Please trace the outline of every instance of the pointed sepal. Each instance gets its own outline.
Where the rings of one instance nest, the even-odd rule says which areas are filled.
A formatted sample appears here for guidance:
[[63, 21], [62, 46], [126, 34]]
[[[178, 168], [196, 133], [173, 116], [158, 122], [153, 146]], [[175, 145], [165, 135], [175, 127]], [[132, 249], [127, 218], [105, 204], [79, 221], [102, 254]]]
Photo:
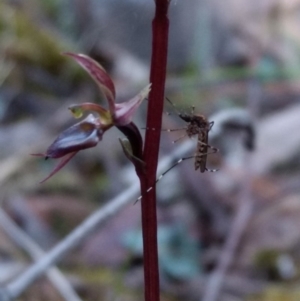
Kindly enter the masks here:
[[62, 54], [72, 57], [80, 66], [84, 68], [97, 84], [102, 92], [108, 100], [109, 108], [112, 115], [114, 114], [115, 106], [114, 107], [115, 101], [115, 88], [114, 84], [112, 80], [105, 70], [100, 64], [90, 57], [86, 55], [82, 54], [78, 54], [69, 52], [66, 52]]
[[40, 184], [44, 183], [46, 181], [56, 174], [58, 172], [77, 154], [77, 152], [72, 152], [74, 153], [70, 153], [63, 157], [59, 163], [49, 175], [41, 181], [40, 180]]
[[150, 83], [139, 93], [134, 97], [128, 101], [122, 102], [124, 103], [119, 103], [115, 104], [115, 113], [113, 117], [114, 119], [114, 124], [117, 126], [121, 126], [129, 124], [131, 122], [134, 115], [136, 111], [142, 102], [148, 95], [151, 89], [151, 83]]

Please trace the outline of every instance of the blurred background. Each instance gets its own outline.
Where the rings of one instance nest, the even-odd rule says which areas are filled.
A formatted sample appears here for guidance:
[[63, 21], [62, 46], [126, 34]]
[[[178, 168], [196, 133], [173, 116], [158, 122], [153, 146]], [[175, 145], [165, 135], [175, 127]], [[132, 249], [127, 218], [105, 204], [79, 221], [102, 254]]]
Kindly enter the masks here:
[[[258, 1], [234, 0], [172, 0], [170, 4], [170, 39], [166, 94], [181, 112], [190, 112], [190, 106], [196, 106], [195, 112], [206, 115], [215, 124], [211, 131], [212, 145], [219, 148], [219, 153], [209, 156], [208, 168], [218, 168], [219, 172], [202, 174], [194, 171], [193, 160], [188, 160], [171, 170], [157, 185], [162, 300], [278, 301], [300, 300], [300, 168], [300, 0], [262, 0]], [[60, 132], [76, 122], [67, 109], [69, 105], [88, 101], [105, 104], [94, 82], [70, 59], [60, 54], [65, 51], [80, 52], [90, 55], [104, 66], [114, 80], [118, 102], [128, 100], [148, 83], [151, 54], [151, 25], [154, 9], [154, 0], [1, 0], [0, 5], [0, 190], [1, 206], [18, 225], [45, 250], [50, 249], [90, 214], [137, 180], [133, 167], [123, 154], [118, 139], [122, 134], [112, 128], [97, 147], [80, 153], [63, 169], [44, 184], [38, 184], [58, 163], [54, 160], [45, 161], [29, 154], [44, 152]], [[91, 235], [58, 265], [83, 300], [140, 300], [143, 296], [143, 283], [140, 203], [133, 206], [134, 198], [128, 207]], [[8, 283], [31, 263], [30, 256], [15, 244], [1, 221], [0, 238], [0, 283]], [[41, 278], [18, 300], [63, 300], [46, 278]], [[162, 132], [161, 157], [167, 156], [189, 138], [173, 143], [182, 133]], [[184, 123], [166, 101], [163, 125], [165, 129], [184, 127]], [[134, 119], [140, 128], [145, 127], [146, 101]], [[183, 156], [193, 156], [194, 149]]]

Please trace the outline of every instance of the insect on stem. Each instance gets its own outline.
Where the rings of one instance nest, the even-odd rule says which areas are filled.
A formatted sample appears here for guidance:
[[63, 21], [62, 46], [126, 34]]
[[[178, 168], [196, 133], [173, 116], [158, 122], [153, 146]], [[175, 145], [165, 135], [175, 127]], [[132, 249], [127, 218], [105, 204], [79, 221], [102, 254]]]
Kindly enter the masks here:
[[[195, 170], [199, 169], [202, 174], [206, 171], [212, 172], [216, 172], [218, 169], [209, 169], [206, 167], [207, 159], [207, 155], [212, 154], [218, 152], [218, 149], [209, 145], [208, 142], [208, 138], [209, 132], [212, 128], [214, 124], [213, 120], [210, 123], [204, 115], [196, 114], [194, 112], [196, 107], [192, 106], [190, 114], [182, 113], [178, 110], [176, 106], [169, 100], [171, 99], [166, 98], [173, 108], [179, 117], [187, 123], [186, 127], [177, 129], [165, 129], [164, 131], [171, 132], [181, 130], [185, 130], [185, 134], [172, 142], [174, 143], [186, 136], [190, 137], [197, 136], [197, 142], [196, 153], [192, 156], [185, 157], [178, 160], [158, 177], [153, 185], [147, 189], [147, 193], [153, 189], [153, 188], [162, 178], [165, 175], [171, 170], [182, 162], [186, 160], [194, 158], [195, 160], [194, 164]], [[140, 196], [135, 203], [140, 200], [143, 196]], [[209, 153], [209, 149], [211, 150]]]
[[200, 172], [210, 171], [206, 167], [207, 157], [209, 148], [211, 149], [213, 154], [219, 150], [208, 144], [208, 135], [214, 123], [215, 122], [209, 122], [204, 115], [196, 114], [194, 113], [195, 109], [195, 106], [192, 106], [190, 114], [184, 113], [179, 112], [176, 106], [172, 103], [170, 99], [166, 98], [167, 100], [172, 106], [180, 118], [186, 122], [187, 124], [185, 128], [185, 134], [174, 141], [174, 143], [186, 136], [190, 137], [190, 138], [197, 135], [197, 146], [195, 156], [194, 155], [195, 161], [195, 170], [200, 169]]

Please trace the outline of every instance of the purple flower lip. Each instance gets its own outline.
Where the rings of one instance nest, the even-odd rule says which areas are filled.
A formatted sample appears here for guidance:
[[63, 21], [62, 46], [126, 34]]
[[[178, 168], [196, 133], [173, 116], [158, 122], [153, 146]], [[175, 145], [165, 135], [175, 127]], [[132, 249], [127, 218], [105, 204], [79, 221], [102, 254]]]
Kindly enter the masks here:
[[46, 159], [51, 158], [62, 158], [61, 162], [58, 165], [41, 183], [45, 182], [45, 181], [51, 177], [56, 173], [69, 162], [69, 161], [78, 151], [96, 146], [102, 138], [104, 131], [100, 122], [99, 124], [99, 119], [90, 114], [85, 119], [62, 132], [48, 148], [45, 154], [31, 154], [37, 156], [41, 156]]
[[73, 152], [77, 152], [81, 150], [96, 146], [98, 142], [102, 139], [103, 132], [97, 118], [96, 118], [91, 114], [85, 118], [85, 119], [62, 132], [50, 146], [47, 151], [45, 157], [50, 158], [59, 158], [64, 156], [69, 153]]
[[[71, 152], [83, 150], [89, 148], [96, 146], [101, 139], [103, 132], [94, 128], [89, 124], [81, 124], [80, 127], [84, 127], [89, 128], [84, 132], [79, 132], [72, 127], [65, 131], [60, 135], [58, 137], [48, 149], [46, 153], [46, 158], [59, 158]], [[70, 136], [67, 135], [70, 134]]]

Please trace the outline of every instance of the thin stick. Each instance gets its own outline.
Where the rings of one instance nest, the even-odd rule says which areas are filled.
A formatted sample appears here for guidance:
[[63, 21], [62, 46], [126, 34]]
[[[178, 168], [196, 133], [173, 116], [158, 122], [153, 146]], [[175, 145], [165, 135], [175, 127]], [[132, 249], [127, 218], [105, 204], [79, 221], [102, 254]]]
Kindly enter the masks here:
[[[5, 212], [1, 207], [0, 209], [0, 223], [2, 228], [11, 239], [20, 247], [24, 250], [30, 255], [32, 259], [36, 261], [46, 254], [25, 232], [17, 226]], [[63, 274], [55, 267], [51, 267], [46, 273], [47, 277], [53, 285], [65, 300], [70, 301], [81, 301], [81, 300]]]

